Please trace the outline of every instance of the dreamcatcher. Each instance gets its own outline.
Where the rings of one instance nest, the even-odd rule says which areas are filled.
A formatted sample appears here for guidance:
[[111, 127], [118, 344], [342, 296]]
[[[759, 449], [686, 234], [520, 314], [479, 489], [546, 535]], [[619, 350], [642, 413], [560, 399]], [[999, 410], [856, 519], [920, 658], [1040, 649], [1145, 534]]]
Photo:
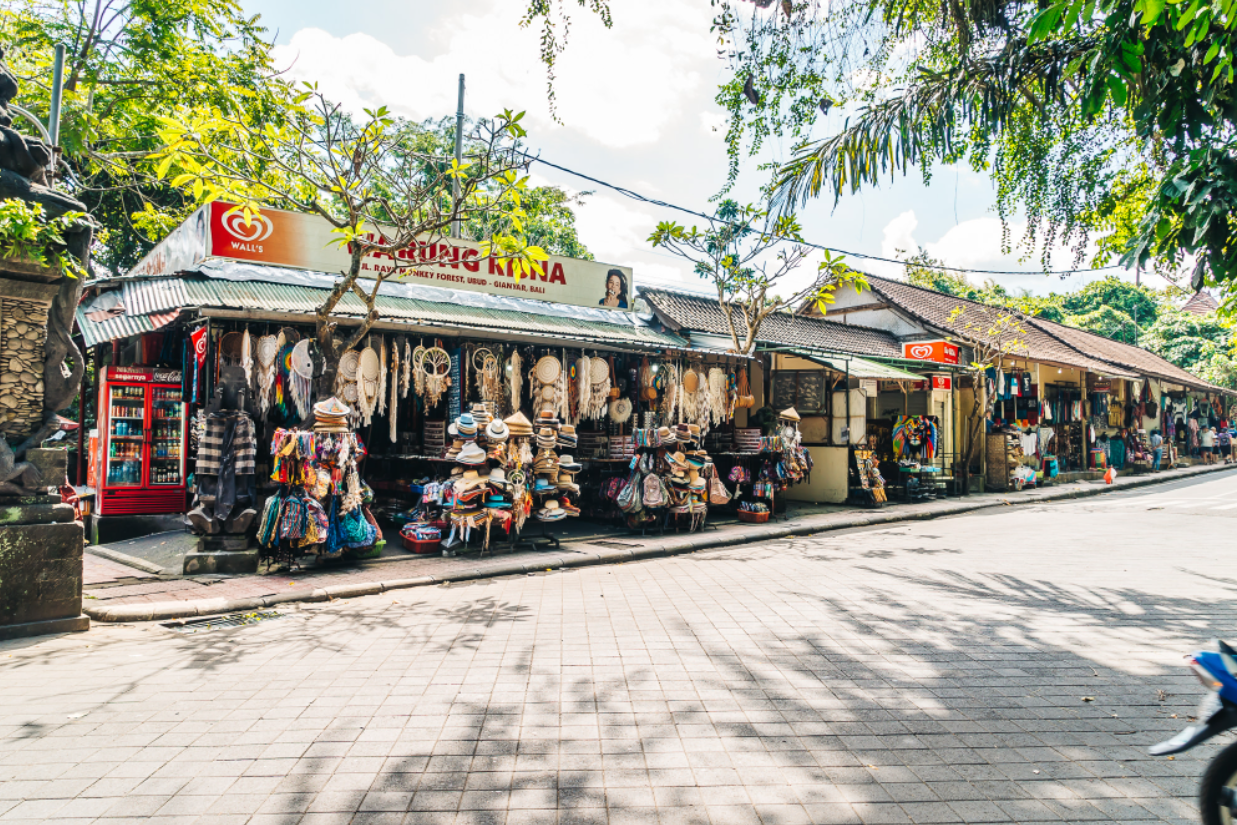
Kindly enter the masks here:
[[289, 387], [291, 398], [295, 406], [297, 414], [301, 419], [307, 418], [311, 408], [312, 383], [313, 377], [313, 361], [310, 351], [310, 340], [305, 338], [292, 347], [289, 377]]
[[680, 401], [680, 418], [685, 422], [694, 421], [698, 393], [700, 386], [700, 378], [693, 368], [689, 365], [683, 373], [682, 378], [682, 391]]
[[[558, 412], [561, 421], [566, 422], [570, 420], [570, 412], [568, 382], [568, 369], [561, 369], [560, 372], [558, 386]], [[565, 364], [569, 364], [565, 347], [562, 351], [562, 358], [560, 363]]]
[[425, 376], [422, 370], [422, 365], [424, 356], [426, 349], [422, 344], [413, 350], [410, 360], [413, 376], [414, 390], [417, 396], [424, 397], [426, 391], [425, 380]]
[[482, 347], [475, 350], [471, 359], [475, 377], [475, 381], [482, 400], [497, 403], [501, 401], [503, 396], [503, 386], [499, 361], [490, 349]]
[[266, 335], [258, 339], [256, 348], [257, 362], [257, 383], [258, 387], [257, 398], [260, 417], [265, 418], [271, 404], [275, 380], [275, 365], [279, 350], [278, 340], [276, 336]]
[[361, 414], [361, 423], [366, 426], [372, 424], [372, 417], [378, 405], [381, 381], [381, 359], [377, 352], [371, 347], [367, 347], [360, 353], [358, 372], [358, 404]]
[[424, 387], [424, 395], [428, 408], [436, 407], [451, 384], [450, 374], [451, 362], [449, 354], [444, 350], [438, 347], [432, 347], [424, 350], [418, 366], [419, 380]]
[[336, 395], [355, 410], [359, 397], [357, 383], [360, 355], [357, 350], [349, 350], [341, 356], [337, 373], [335, 389]]
[[391, 377], [389, 383], [389, 402], [388, 407], [389, 439], [394, 444], [397, 440], [397, 410], [399, 394], [400, 374], [400, 357], [398, 341], [391, 341]]
[[677, 364], [663, 364], [661, 372], [664, 377], [664, 392], [661, 404], [661, 411], [666, 422], [674, 422], [675, 411], [678, 405], [681, 388], [680, 368]]
[[589, 392], [589, 402], [584, 414], [587, 418], [596, 419], [601, 417], [611, 396], [610, 366], [604, 358], [594, 357], [590, 359], [589, 372], [590, 387]]

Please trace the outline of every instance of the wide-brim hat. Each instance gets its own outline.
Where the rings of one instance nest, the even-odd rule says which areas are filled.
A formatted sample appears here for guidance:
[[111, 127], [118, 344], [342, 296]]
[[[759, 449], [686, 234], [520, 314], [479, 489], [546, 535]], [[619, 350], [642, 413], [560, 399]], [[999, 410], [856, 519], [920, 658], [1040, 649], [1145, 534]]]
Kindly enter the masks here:
[[688, 466], [686, 455], [682, 452], [676, 452], [665, 457], [672, 467], [685, 470]]
[[499, 467], [491, 470], [488, 479], [489, 485], [504, 488], [509, 487], [510, 483], [503, 468]]
[[666, 426], [660, 426], [657, 431], [657, 437], [659, 445], [666, 445], [674, 443], [677, 439], [670, 427]]
[[694, 451], [686, 455], [686, 461], [688, 466], [697, 470], [702, 469], [708, 460], [707, 454], [702, 451]]
[[535, 482], [532, 491], [536, 493], [552, 491], [556, 488], [544, 477], [538, 477]]
[[558, 457], [558, 465], [560, 469], [569, 472], [577, 472], [582, 469], [582, 465], [576, 463], [572, 456], [564, 454]]
[[486, 426], [485, 433], [487, 440], [494, 442], [499, 442], [506, 441], [510, 434], [508, 427], [501, 419], [494, 419]]
[[463, 435], [475, 435], [478, 428], [477, 422], [470, 413], [463, 413], [455, 422], [458, 432]]
[[319, 402], [313, 406], [314, 415], [320, 418], [344, 418], [352, 413], [351, 408], [344, 404], [335, 395], [331, 397]]
[[467, 443], [459, 452], [455, 460], [463, 464], [478, 465], [485, 463], [488, 458], [486, 451], [482, 449], [474, 443]]
[[706, 489], [706, 482], [704, 478], [697, 476], [696, 478], [691, 480], [689, 484], [690, 489], [694, 491], [701, 491]]
[[555, 522], [564, 519], [567, 515], [567, 511], [563, 509], [559, 508], [557, 509], [551, 509], [539, 510], [534, 514], [538, 520], [548, 522]]

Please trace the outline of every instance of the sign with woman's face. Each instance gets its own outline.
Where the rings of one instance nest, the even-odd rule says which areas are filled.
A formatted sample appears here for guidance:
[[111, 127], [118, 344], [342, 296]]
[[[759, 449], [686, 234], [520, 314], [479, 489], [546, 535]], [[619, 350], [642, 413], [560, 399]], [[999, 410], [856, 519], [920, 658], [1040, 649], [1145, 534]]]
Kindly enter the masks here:
[[[406, 283], [539, 300], [563, 304], [627, 311], [632, 307], [632, 268], [560, 256], [550, 256], [541, 273], [518, 276], [512, 261], [492, 256], [483, 256], [480, 243], [437, 235], [392, 255], [372, 254], [363, 259], [361, 277], [373, 278], [382, 273], [395, 273], [390, 279]], [[197, 264], [210, 259], [229, 259], [329, 273], [347, 270], [350, 265], [350, 249], [339, 245], [329, 223], [317, 216], [275, 209], [262, 209], [260, 215], [244, 216], [232, 203], [216, 202], [204, 206], [160, 243], [132, 270], [130, 274], [164, 274], [192, 270]]]

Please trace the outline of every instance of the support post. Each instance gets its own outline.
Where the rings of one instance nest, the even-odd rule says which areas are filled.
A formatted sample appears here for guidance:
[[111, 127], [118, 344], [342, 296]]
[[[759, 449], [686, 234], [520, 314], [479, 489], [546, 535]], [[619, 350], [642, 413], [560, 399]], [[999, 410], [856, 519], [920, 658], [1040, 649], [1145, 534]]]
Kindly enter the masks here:
[[[455, 142], [455, 159], [458, 165], [462, 163], [464, 116], [465, 76], [462, 72], [459, 76]], [[461, 189], [458, 177], [453, 179], [453, 205], [458, 214]], [[452, 222], [451, 236], [457, 239], [461, 237], [461, 221], [457, 216]]]

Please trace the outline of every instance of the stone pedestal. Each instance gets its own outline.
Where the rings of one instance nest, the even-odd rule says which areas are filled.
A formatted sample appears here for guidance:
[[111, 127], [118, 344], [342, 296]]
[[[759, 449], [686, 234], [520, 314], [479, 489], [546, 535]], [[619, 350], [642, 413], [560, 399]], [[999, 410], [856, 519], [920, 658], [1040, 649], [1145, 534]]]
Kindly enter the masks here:
[[242, 534], [238, 535], [207, 536], [199, 539], [197, 551], [185, 554], [183, 571], [185, 576], [208, 574], [236, 574], [253, 573], [257, 571], [259, 558], [259, 548], [250, 546], [248, 537]]
[[75, 520], [72, 506], [60, 503], [59, 496], [31, 496], [27, 497], [0, 497], [0, 640], [51, 633], [88, 630], [90, 620], [82, 614], [82, 582], [84, 535], [83, 524]]

